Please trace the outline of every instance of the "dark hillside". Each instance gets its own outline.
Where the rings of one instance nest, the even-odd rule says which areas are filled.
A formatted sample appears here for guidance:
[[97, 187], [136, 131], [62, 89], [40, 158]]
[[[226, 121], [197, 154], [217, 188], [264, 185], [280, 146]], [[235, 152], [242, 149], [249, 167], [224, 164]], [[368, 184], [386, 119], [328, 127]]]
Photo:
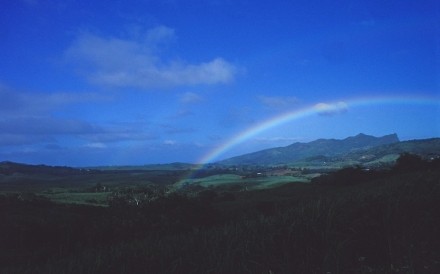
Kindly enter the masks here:
[[331, 161], [351, 162], [353, 164], [358, 164], [366, 166], [379, 166], [383, 164], [387, 165], [391, 165], [398, 156], [404, 153], [408, 153], [420, 156], [425, 159], [435, 159], [440, 157], [440, 138], [430, 138], [432, 139], [415, 140], [405, 141], [383, 145], [360, 151], [352, 152], [330, 160]]
[[69, 175], [80, 174], [82, 170], [69, 167], [52, 166], [42, 165], [31, 165], [19, 163], [5, 161], [0, 163], [0, 174], [9, 175], [17, 173], [22, 174], [29, 174], [36, 175], [40, 174], [61, 175]]

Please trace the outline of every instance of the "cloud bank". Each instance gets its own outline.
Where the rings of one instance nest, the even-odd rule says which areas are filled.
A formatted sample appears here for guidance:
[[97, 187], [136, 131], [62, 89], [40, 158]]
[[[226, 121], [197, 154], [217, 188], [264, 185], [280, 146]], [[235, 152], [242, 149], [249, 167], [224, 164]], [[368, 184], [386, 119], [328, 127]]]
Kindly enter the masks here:
[[348, 111], [348, 107], [347, 103], [340, 101], [342, 102], [332, 103], [331, 104], [325, 103], [319, 103], [314, 106], [315, 110], [317, 110], [318, 114], [321, 115], [327, 116], [331, 116], [347, 112]]
[[188, 63], [177, 58], [168, 61], [161, 49], [175, 39], [174, 29], [160, 26], [147, 31], [145, 35], [136, 35], [135, 37], [127, 38], [103, 37], [89, 33], [81, 33], [65, 52], [66, 59], [77, 65], [90, 82], [100, 85], [114, 87], [158, 88], [206, 84], [223, 84], [233, 81], [238, 71], [237, 67], [220, 57], [215, 58], [212, 60], [196, 64]]
[[0, 84], [0, 127], [0, 149], [10, 146], [53, 144], [57, 143], [67, 137], [75, 139], [79, 142], [103, 143], [133, 141], [142, 141], [156, 139], [155, 135], [150, 133], [145, 127], [136, 123], [110, 124], [98, 124], [84, 119], [84, 117], [77, 117], [69, 118], [56, 115], [63, 112], [66, 108], [87, 103], [108, 101], [109, 97], [99, 95], [92, 93], [68, 93], [64, 92], [52, 93], [25, 92], [8, 87]]

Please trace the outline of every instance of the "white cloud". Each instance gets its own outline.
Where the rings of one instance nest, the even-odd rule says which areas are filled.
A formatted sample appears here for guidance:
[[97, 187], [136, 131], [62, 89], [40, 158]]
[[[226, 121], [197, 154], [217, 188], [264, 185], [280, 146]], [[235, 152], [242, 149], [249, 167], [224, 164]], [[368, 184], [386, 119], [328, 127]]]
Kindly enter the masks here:
[[89, 143], [85, 145], [84, 146], [84, 147], [89, 148], [102, 149], [107, 148], [107, 145], [103, 143], [96, 142], [94, 143]]
[[183, 94], [180, 99], [180, 102], [184, 104], [190, 104], [197, 103], [201, 101], [202, 101], [202, 97], [195, 93], [191, 92], [187, 92]]
[[265, 106], [269, 108], [279, 109], [284, 108], [288, 108], [294, 106], [299, 102], [298, 98], [297, 98], [293, 96], [267, 96], [261, 95], [257, 97], [260, 102]]
[[148, 30], [146, 34], [146, 39], [149, 45], [159, 45], [172, 41], [176, 38], [174, 29], [166, 27], [167, 26], [158, 26], [158, 27]]
[[82, 33], [65, 52], [67, 59], [77, 63], [90, 81], [96, 84], [113, 87], [135, 87], [140, 88], [167, 87], [191, 85], [227, 83], [233, 81], [238, 70], [234, 65], [219, 57], [209, 61], [197, 64], [190, 64], [176, 58], [172, 60], [165, 60], [160, 51], [161, 44], [174, 39], [174, 30], [163, 26], [148, 30], [144, 36], [137, 35], [136, 38], [127, 39], [102, 37], [88, 33]]
[[163, 143], [163, 144], [168, 145], [175, 145], [178, 143], [174, 140], [165, 140]]
[[319, 103], [314, 106], [315, 110], [321, 115], [325, 115], [330, 116], [347, 112], [348, 111], [348, 107], [347, 103], [340, 101], [342, 102], [332, 103], [331, 104], [325, 103]]

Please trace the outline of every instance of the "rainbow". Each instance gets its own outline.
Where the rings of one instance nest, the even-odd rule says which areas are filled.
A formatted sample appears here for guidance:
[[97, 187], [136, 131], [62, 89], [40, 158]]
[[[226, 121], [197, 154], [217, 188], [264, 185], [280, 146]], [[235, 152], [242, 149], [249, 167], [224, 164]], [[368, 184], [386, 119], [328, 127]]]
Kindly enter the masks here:
[[297, 110], [289, 111], [277, 116], [265, 120], [260, 123], [241, 132], [231, 138], [208, 153], [198, 160], [198, 163], [202, 168], [204, 164], [211, 163], [220, 156], [233, 147], [241, 143], [250, 138], [270, 129], [289, 122], [301, 119], [316, 114], [332, 114], [344, 112], [350, 107], [388, 104], [409, 105], [431, 105], [440, 106], [440, 98], [415, 95], [409, 96], [368, 97], [343, 100], [339, 100], [328, 103], [317, 103]]

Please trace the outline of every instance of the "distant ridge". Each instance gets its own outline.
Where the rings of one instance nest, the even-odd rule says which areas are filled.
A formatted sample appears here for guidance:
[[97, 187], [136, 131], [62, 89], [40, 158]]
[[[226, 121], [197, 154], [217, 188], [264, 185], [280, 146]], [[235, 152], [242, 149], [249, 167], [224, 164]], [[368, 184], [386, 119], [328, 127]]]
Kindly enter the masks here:
[[16, 173], [27, 174], [41, 174], [64, 175], [71, 175], [78, 174], [81, 172], [79, 169], [63, 166], [58, 166], [38, 165], [34, 165], [19, 163], [8, 161], [2, 161], [0, 164], [0, 174], [8, 175]]
[[340, 155], [368, 149], [379, 146], [401, 142], [395, 133], [380, 137], [376, 137], [360, 133], [360, 134], [340, 140], [336, 139], [320, 139], [307, 143], [302, 143], [298, 142], [284, 147], [280, 147], [262, 150], [256, 152], [234, 157], [218, 162], [218, 164], [231, 165], [276, 165], [293, 163], [302, 159], [319, 156], [326, 157], [332, 157]]

